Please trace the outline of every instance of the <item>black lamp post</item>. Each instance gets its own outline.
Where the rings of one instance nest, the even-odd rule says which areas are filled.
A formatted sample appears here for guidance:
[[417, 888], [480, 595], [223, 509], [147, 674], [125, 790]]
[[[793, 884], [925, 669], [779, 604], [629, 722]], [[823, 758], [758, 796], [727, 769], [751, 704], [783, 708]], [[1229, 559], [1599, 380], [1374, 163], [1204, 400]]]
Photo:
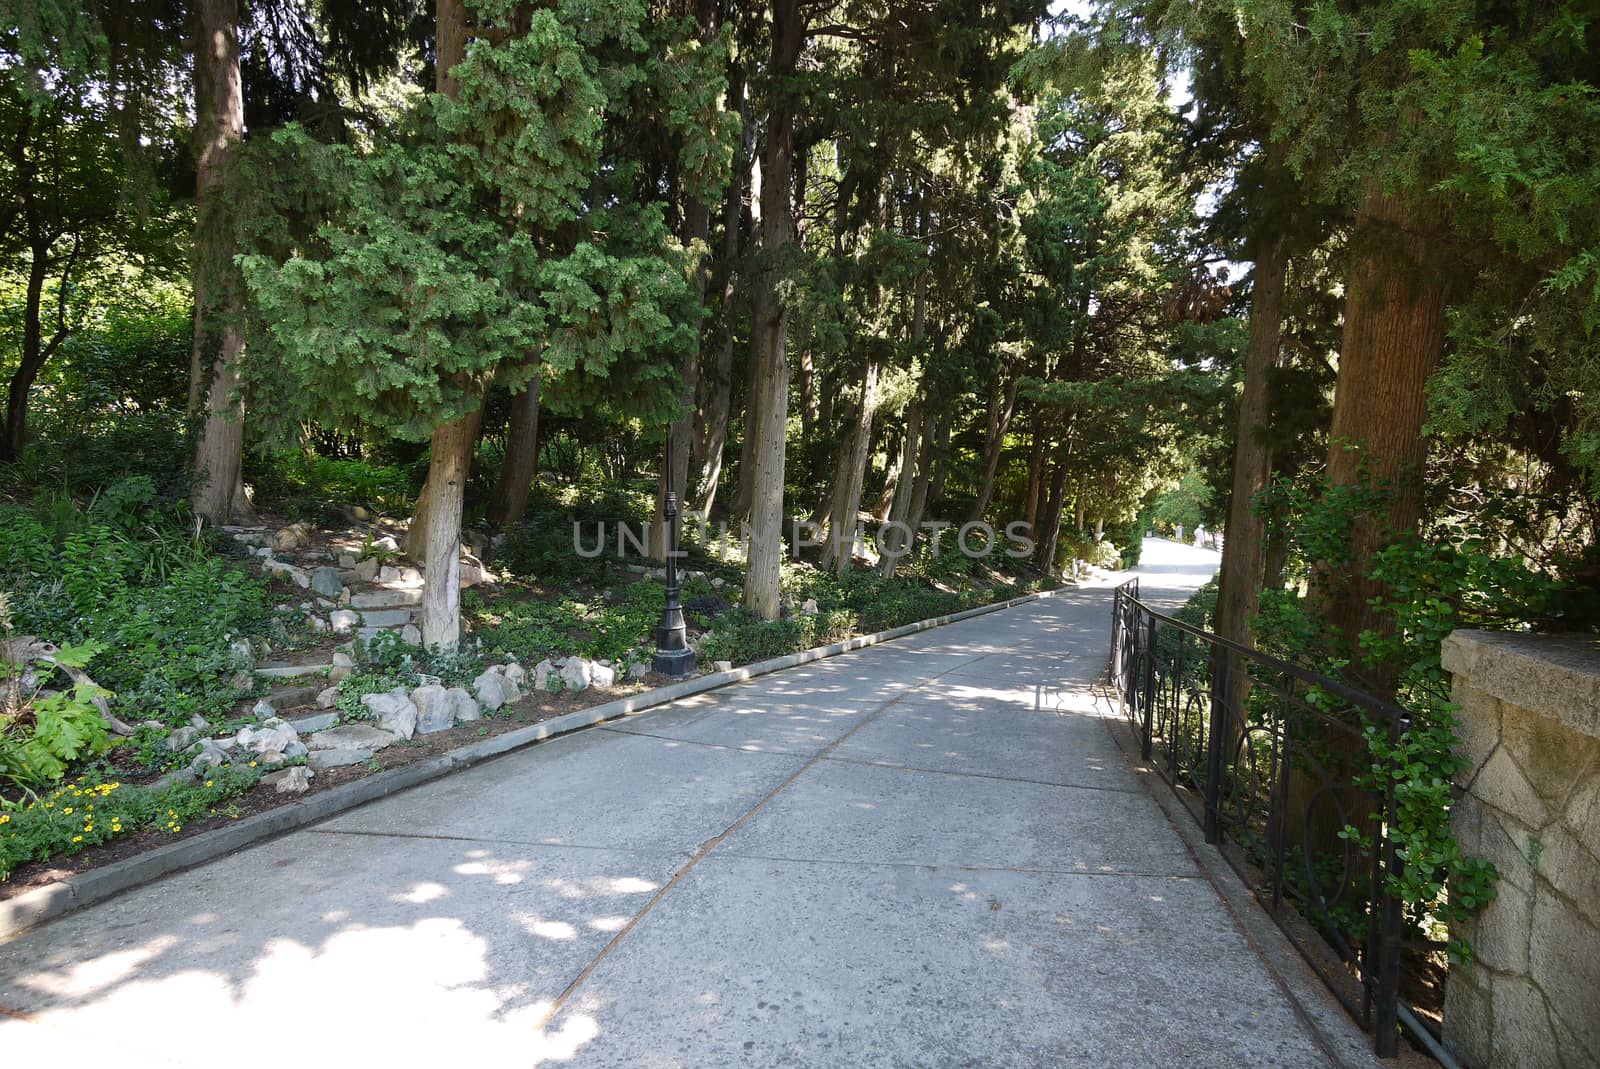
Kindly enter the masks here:
[[666, 586], [663, 616], [656, 630], [657, 647], [653, 660], [653, 670], [673, 678], [682, 678], [695, 668], [695, 652], [688, 646], [686, 626], [680, 601], [680, 589], [676, 561], [678, 550], [678, 514], [676, 494], [672, 484], [672, 439], [669, 429], [666, 450], [664, 518], [666, 543]]

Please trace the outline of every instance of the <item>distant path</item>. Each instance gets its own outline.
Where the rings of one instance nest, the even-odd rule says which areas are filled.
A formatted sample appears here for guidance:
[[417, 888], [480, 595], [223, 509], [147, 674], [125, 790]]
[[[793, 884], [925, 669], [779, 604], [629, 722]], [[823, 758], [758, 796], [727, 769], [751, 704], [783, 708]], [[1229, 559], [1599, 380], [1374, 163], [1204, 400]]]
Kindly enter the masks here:
[[[494, 761], [77, 913], [0, 949], [0, 1050], [18, 1066], [114, 1057], [119, 1065], [246, 1066], [788, 1066], [1323, 1066], [1323, 1055], [1095, 714], [1087, 687], [1105, 665], [1109, 582], [706, 694]], [[1139, 572], [1148, 599], [1175, 605], [1214, 571], [1217, 554], [1151, 539]]]

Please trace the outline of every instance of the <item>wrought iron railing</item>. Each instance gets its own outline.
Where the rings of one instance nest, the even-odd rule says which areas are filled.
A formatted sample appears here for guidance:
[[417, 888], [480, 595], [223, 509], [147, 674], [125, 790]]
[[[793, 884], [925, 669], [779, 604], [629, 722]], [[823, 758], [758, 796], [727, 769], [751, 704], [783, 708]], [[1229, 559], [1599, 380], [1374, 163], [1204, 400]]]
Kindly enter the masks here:
[[1135, 578], [1115, 590], [1111, 663], [1111, 685], [1138, 738], [1143, 759], [1161, 773], [1266, 909], [1350, 1013], [1374, 1035], [1378, 1056], [1395, 1055], [1403, 905], [1393, 890], [1403, 869], [1392, 837], [1395, 777], [1383, 766], [1390, 759], [1367, 738], [1373, 728], [1394, 747], [1411, 725], [1407, 711], [1324, 676], [1230, 641], [1145, 605]]

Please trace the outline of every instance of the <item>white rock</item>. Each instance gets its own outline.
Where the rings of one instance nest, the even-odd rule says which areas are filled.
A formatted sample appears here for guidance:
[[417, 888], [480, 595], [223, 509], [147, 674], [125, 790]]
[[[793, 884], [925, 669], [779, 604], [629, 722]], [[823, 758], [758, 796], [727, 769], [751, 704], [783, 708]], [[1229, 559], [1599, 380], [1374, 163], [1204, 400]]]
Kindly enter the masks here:
[[410, 698], [417, 711], [415, 727], [420, 734], [430, 734], [449, 729], [454, 723], [456, 706], [447, 689], [437, 684], [426, 684], [411, 691]]
[[261, 778], [261, 785], [272, 786], [277, 794], [295, 794], [304, 793], [309, 790], [309, 783], [312, 773], [308, 767], [297, 766], [269, 773]]
[[333, 653], [331, 657], [331, 664], [335, 667], [353, 668], [355, 662], [350, 654], [342, 650], [338, 650]]
[[319, 691], [315, 699], [315, 706], [320, 709], [331, 709], [336, 706], [339, 695], [339, 688], [336, 684]]
[[331, 630], [336, 634], [347, 634], [353, 631], [359, 625], [360, 619], [359, 614], [349, 609], [339, 609], [330, 613], [328, 620]]
[[629, 666], [628, 673], [628, 677], [633, 680], [641, 680], [650, 672], [650, 666], [641, 662], [635, 662]]
[[733, 666], [731, 661], [727, 660], [719, 660], [714, 662], [714, 667], [716, 671], [721, 672], [731, 671]]
[[501, 673], [490, 670], [484, 672], [473, 681], [473, 689], [478, 701], [491, 712], [520, 699], [520, 694], [517, 686]]
[[710, 585], [715, 589], [721, 589], [725, 584], [725, 580], [721, 577], [713, 577], [710, 582]]
[[542, 659], [534, 668], [534, 687], [538, 690], [549, 690], [549, 681], [556, 672], [556, 666], [548, 659]]
[[400, 634], [402, 642], [412, 646], [420, 646], [422, 643], [422, 635], [419, 629], [415, 625], [407, 624], [401, 630]]
[[164, 742], [166, 750], [175, 753], [184, 751], [190, 748], [201, 733], [200, 729], [193, 726], [186, 726], [174, 729]]
[[357, 578], [365, 582], [370, 582], [374, 580], [380, 571], [380, 564], [377, 558], [367, 558], [356, 563], [352, 569], [356, 574]]
[[355, 569], [359, 562], [359, 558], [357, 554], [347, 551], [339, 552], [337, 560], [339, 567], [346, 570]]
[[364, 695], [360, 701], [372, 714], [382, 729], [399, 737], [409, 739], [415, 732], [420, 711], [402, 686], [388, 692]]
[[454, 704], [453, 719], [454, 723], [462, 723], [475, 721], [481, 718], [481, 711], [478, 703], [470, 693], [463, 688], [458, 687], [447, 690], [447, 698]]
[[310, 533], [307, 525], [296, 523], [278, 530], [272, 537], [272, 547], [279, 552], [288, 552], [305, 546], [310, 540]]
[[269, 701], [262, 699], [257, 702], [253, 707], [251, 711], [253, 715], [260, 719], [264, 720], [272, 718], [277, 715], [277, 710]]
[[285, 578], [301, 589], [309, 589], [311, 585], [311, 577], [309, 573], [302, 569], [284, 562], [268, 559], [263, 562], [264, 569], [276, 577]]
[[599, 687], [610, 687], [614, 684], [616, 674], [614, 669], [607, 664], [595, 664], [591, 666], [590, 677], [591, 685]]
[[514, 662], [504, 666], [502, 673], [509, 682], [520, 690], [526, 685], [527, 677], [527, 671], [520, 665]]
[[399, 548], [398, 542], [393, 536], [385, 535], [375, 540], [372, 544], [374, 549], [385, 552], [398, 552]]
[[593, 667], [591, 663], [579, 656], [572, 656], [563, 661], [560, 668], [559, 676], [566, 690], [576, 693], [585, 689], [590, 685]]
[[806, 599], [802, 604], [800, 608], [800, 613], [804, 615], [816, 615], [819, 611], [817, 603], [815, 599]]
[[255, 659], [254, 652], [248, 639], [241, 637], [233, 640], [230, 644], [230, 651], [234, 653], [244, 669], [253, 669], [255, 665]]

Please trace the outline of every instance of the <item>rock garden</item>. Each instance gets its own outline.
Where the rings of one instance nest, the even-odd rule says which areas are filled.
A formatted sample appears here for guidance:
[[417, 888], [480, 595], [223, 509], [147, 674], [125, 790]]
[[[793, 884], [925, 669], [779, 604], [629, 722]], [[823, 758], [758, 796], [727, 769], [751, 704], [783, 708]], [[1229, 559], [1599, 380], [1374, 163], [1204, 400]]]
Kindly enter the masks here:
[[[360, 509], [323, 510], [319, 518], [220, 528], [194, 527], [149, 481], [134, 477], [87, 502], [69, 497], [6, 508], [0, 555], [5, 594], [0, 670], [5, 685], [0, 758], [0, 897], [488, 736], [661, 684], [649, 667], [664, 591], [660, 566], [644, 558], [583, 559], [562, 543], [583, 508], [551, 500], [522, 525], [498, 533], [468, 530], [461, 558], [464, 640], [454, 652], [423, 649], [416, 621], [427, 577], [402, 551], [404, 525]], [[682, 572], [684, 605], [701, 671], [713, 671], [1015, 595], [1037, 584], [1001, 575], [930, 575], [926, 568], [888, 581], [864, 571], [842, 579], [800, 561], [787, 564], [781, 618], [766, 622], [738, 608], [742, 562], [690, 543]], [[647, 508], [642, 496], [608, 503], [625, 516]]]

